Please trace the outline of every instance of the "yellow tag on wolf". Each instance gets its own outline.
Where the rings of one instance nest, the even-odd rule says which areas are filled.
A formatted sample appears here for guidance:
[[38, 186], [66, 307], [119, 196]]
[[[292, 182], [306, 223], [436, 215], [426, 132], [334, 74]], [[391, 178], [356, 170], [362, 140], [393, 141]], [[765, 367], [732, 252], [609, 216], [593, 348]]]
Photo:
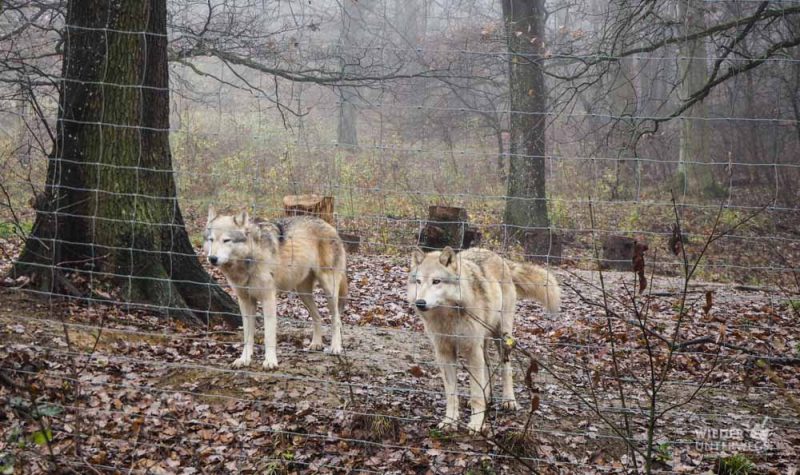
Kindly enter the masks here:
[[514, 348], [514, 347], [516, 343], [515, 339], [512, 336], [508, 335], [507, 335], [504, 340], [505, 345], [509, 348]]

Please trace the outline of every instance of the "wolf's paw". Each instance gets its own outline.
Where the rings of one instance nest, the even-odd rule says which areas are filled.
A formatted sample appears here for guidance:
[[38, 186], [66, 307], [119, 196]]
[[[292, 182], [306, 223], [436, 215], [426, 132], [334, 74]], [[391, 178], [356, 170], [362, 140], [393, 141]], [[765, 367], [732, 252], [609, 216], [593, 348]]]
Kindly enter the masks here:
[[341, 344], [337, 345], [331, 345], [331, 347], [330, 348], [326, 350], [326, 352], [332, 355], [340, 355], [343, 351]]
[[312, 341], [308, 348], [309, 348], [310, 351], [322, 351], [324, 348], [324, 344], [321, 342], [316, 342]]
[[477, 434], [481, 433], [481, 432], [483, 428], [483, 421], [476, 421], [472, 420], [468, 425], [468, 429], [469, 433], [474, 435]]
[[238, 368], [245, 367], [249, 366], [251, 362], [251, 357], [249, 356], [242, 355], [242, 356], [234, 361], [232, 365], [234, 368]]
[[274, 370], [278, 368], [278, 363], [276, 358], [266, 358], [262, 364], [262, 368], [265, 370]]
[[444, 420], [440, 422], [437, 426], [438, 429], [449, 431], [453, 431], [457, 430], [458, 426], [458, 422], [455, 420], [449, 418], [445, 418]]
[[512, 399], [513, 400], [504, 400], [501, 405], [502, 409], [508, 411], [516, 411], [520, 408], [516, 401]]

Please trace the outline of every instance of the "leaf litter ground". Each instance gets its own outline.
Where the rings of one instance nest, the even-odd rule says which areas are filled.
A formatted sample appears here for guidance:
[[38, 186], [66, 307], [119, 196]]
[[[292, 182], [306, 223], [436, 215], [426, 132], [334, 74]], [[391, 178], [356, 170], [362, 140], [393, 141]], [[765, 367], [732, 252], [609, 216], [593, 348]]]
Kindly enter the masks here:
[[[123, 306], [89, 305], [46, 299], [12, 288], [0, 289], [0, 358], [7, 384], [0, 386], [0, 400], [6, 409], [0, 416], [0, 452], [15, 453], [16, 464], [24, 473], [47, 471], [47, 449], [29, 437], [40, 429], [26, 417], [24, 407], [47, 403], [62, 409], [57, 414], [41, 418], [53, 432], [51, 447], [60, 464], [78, 471], [170, 473], [357, 473], [529, 473], [517, 456], [544, 473], [621, 472], [630, 459], [622, 440], [582, 401], [588, 401], [619, 428], [628, 413], [634, 439], [641, 442], [645, 433], [647, 361], [643, 339], [633, 326], [612, 319], [610, 333], [604, 310], [590, 303], [599, 301], [597, 272], [556, 270], [565, 287], [563, 311], [559, 317], [546, 317], [535, 303], [519, 304], [515, 331], [518, 345], [534, 354], [551, 372], [539, 370], [530, 389], [522, 382], [530, 362], [516, 357], [515, 387], [522, 410], [512, 413], [491, 410], [489, 433], [483, 436], [443, 432], [435, 428], [444, 411], [442, 386], [427, 337], [405, 301], [406, 260], [394, 257], [355, 255], [349, 261], [350, 297], [344, 319], [345, 356], [307, 351], [311, 324], [297, 296], [282, 296], [279, 303], [279, 371], [262, 371], [258, 352], [250, 369], [233, 370], [230, 365], [241, 349], [241, 333], [221, 327], [192, 328]], [[719, 455], [744, 452], [763, 472], [784, 473], [796, 468], [800, 441], [798, 365], [764, 363], [738, 350], [709, 343], [695, 345], [678, 354], [662, 388], [658, 408], [683, 403], [660, 419], [656, 439], [662, 453], [657, 470], [692, 473], [711, 469]], [[800, 357], [800, 323], [789, 301], [773, 293], [736, 290], [730, 286], [697, 283], [689, 294], [697, 303], [687, 318], [681, 341], [723, 334], [725, 342], [778, 358]], [[652, 290], [659, 294], [648, 302], [652, 327], [667, 335], [675, 326], [678, 280], [655, 277]], [[622, 299], [633, 282], [634, 274], [605, 273], [608, 292]], [[626, 399], [626, 410], [621, 407], [610, 347], [612, 333], [618, 354], [618, 366]], [[713, 290], [713, 307], [705, 314], [703, 296]], [[764, 443], [751, 437], [754, 428], [766, 427]], [[459, 391], [467, 392], [467, 374], [460, 370]], [[538, 409], [529, 415], [532, 395], [539, 399]], [[627, 316], [624, 304], [611, 302], [614, 309]], [[529, 434], [519, 435], [530, 415]], [[691, 402], [685, 401], [703, 382], [703, 386]], [[35, 403], [20, 402], [32, 392]], [[469, 411], [462, 393], [462, 416]]]

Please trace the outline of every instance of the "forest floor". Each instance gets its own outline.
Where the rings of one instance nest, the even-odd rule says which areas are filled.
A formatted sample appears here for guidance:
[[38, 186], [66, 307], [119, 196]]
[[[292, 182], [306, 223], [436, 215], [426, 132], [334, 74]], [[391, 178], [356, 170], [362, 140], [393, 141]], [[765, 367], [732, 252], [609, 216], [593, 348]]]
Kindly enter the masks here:
[[[797, 301], [774, 290], [692, 281], [677, 343], [700, 339], [670, 354], [662, 338], [671, 338], [678, 323], [682, 280], [654, 275], [644, 295], [629, 298], [635, 282], [633, 273], [605, 272], [603, 281], [614, 318], [607, 319], [597, 271], [554, 268], [565, 290], [562, 313], [548, 318], [535, 303], [520, 303], [516, 317], [515, 386], [521, 409], [514, 413], [491, 410], [485, 435], [440, 431], [435, 426], [444, 414], [443, 387], [420, 321], [405, 303], [406, 258], [380, 255], [352, 255], [348, 264], [350, 297], [344, 316], [344, 356], [308, 351], [311, 324], [298, 297], [286, 294], [279, 299], [278, 371], [262, 371], [258, 348], [252, 367], [236, 371], [230, 366], [241, 350], [241, 333], [224, 327], [192, 328], [128, 306], [59, 300], [25, 291], [24, 282], [5, 281], [0, 297], [0, 474], [4, 465], [25, 473], [71, 468], [80, 473], [354, 473], [361, 472], [396, 473], [579, 473], [622, 472], [634, 466], [622, 435], [642, 449], [652, 394], [647, 388], [656, 381], [656, 411], [664, 411], [655, 427], [656, 471], [694, 473], [718, 469], [722, 457], [739, 455], [763, 473], [794, 473], [800, 459], [800, 326]], [[648, 328], [659, 334], [641, 334], [632, 304], [647, 310]], [[466, 422], [467, 373], [460, 370], [462, 422]]]

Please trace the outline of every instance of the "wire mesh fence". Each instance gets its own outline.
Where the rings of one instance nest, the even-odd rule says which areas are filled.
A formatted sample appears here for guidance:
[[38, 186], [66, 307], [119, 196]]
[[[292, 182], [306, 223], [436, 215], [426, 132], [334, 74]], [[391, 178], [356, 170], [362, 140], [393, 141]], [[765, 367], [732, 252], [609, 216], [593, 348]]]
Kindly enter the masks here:
[[0, 472], [531, 473], [797, 471], [800, 410], [798, 179], [800, 175], [800, 3], [679, 0], [669, 2], [348, 0], [340, 2], [194, 1], [155, 0], [74, 2], [10, 0], [0, 10], [0, 171], [2, 189], [0, 343]]

